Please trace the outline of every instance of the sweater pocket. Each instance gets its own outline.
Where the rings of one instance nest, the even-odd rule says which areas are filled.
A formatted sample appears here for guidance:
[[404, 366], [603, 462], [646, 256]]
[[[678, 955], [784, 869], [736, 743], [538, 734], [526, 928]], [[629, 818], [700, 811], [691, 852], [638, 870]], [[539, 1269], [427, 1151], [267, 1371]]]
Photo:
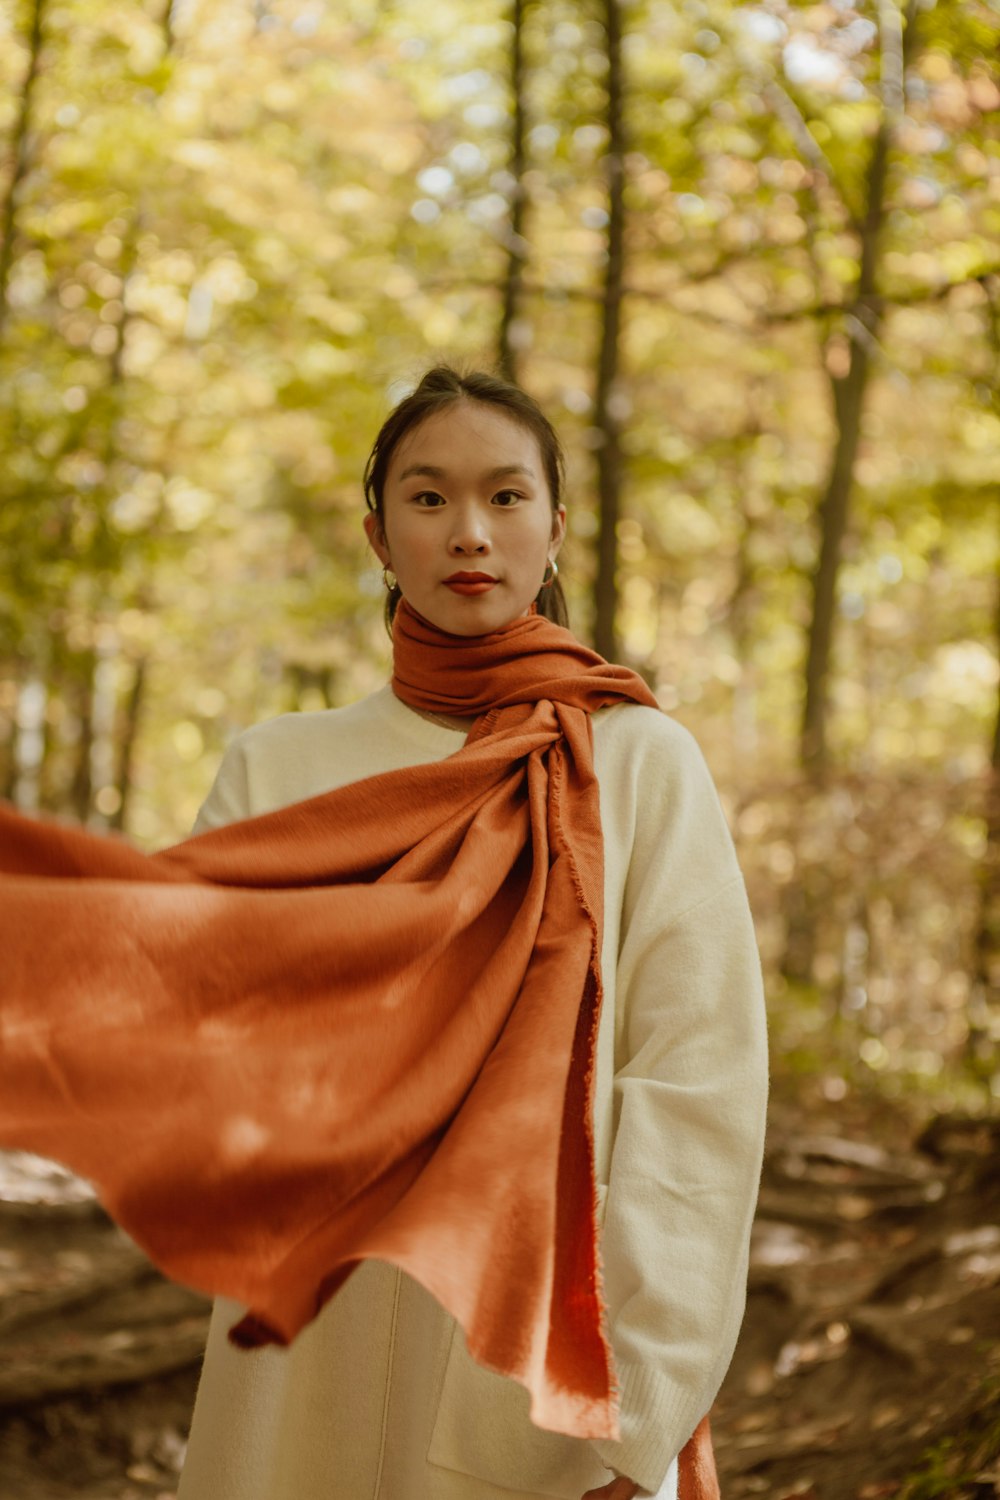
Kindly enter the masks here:
[[[537, 1428], [530, 1422], [530, 1397], [519, 1383], [485, 1370], [469, 1357], [461, 1328], [455, 1324], [438, 1409], [427, 1454], [428, 1463], [523, 1494], [553, 1496], [563, 1500], [578, 1500], [583, 1491], [606, 1484], [612, 1475], [587, 1442]], [[603, 1223], [607, 1187], [598, 1184], [599, 1214]]]

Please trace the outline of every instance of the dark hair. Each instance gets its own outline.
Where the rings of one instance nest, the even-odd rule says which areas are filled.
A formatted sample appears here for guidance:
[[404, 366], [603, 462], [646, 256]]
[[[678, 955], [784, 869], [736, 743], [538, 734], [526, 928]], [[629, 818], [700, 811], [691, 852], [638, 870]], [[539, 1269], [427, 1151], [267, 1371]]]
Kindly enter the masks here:
[[[477, 369], [464, 373], [442, 363], [425, 372], [417, 387], [394, 408], [378, 433], [365, 466], [364, 489], [368, 509], [376, 515], [384, 535], [384, 487], [392, 454], [403, 437], [426, 419], [465, 398], [500, 408], [537, 438], [554, 512], [560, 503], [564, 486], [565, 461], [558, 435], [534, 399], [514, 383], [494, 374]], [[538, 612], [561, 626], [568, 626], [568, 610], [559, 580], [540, 589], [536, 601]], [[392, 621], [402, 593], [397, 586], [387, 592], [385, 611], [386, 624], [391, 634]]]

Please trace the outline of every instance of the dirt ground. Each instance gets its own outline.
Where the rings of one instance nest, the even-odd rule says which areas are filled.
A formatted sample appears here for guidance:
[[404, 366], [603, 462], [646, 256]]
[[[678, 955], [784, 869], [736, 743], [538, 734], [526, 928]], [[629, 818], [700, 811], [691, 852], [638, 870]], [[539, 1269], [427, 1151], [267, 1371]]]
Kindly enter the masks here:
[[[985, 1500], [1000, 1493], [1000, 1123], [940, 1117], [917, 1131], [913, 1119], [870, 1098], [849, 1097], [835, 1106], [803, 1089], [794, 1103], [775, 1101], [753, 1246], [747, 1314], [736, 1356], [715, 1407], [713, 1425], [725, 1500]], [[9, 1500], [173, 1500], [208, 1321], [204, 1299], [163, 1281], [108, 1221], [79, 1185], [48, 1165], [14, 1153], [0, 1159], [0, 1497]]]

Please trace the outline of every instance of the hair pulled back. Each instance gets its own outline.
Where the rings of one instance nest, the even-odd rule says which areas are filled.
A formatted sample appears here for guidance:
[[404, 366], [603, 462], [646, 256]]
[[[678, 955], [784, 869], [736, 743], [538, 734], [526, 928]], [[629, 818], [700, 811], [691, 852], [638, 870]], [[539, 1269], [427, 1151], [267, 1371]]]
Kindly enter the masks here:
[[[548, 484], [553, 512], [562, 501], [566, 461], [556, 432], [536, 401], [517, 385], [497, 375], [480, 370], [462, 372], [441, 363], [428, 370], [413, 391], [397, 404], [381, 427], [364, 468], [364, 491], [368, 509], [376, 515], [384, 535], [384, 487], [392, 455], [403, 437], [428, 418], [465, 399], [499, 408], [535, 436], [540, 450], [543, 469]], [[540, 589], [536, 598], [537, 612], [559, 625], [568, 626], [568, 610], [559, 580]], [[384, 617], [389, 631], [402, 594], [397, 585], [387, 592]]]

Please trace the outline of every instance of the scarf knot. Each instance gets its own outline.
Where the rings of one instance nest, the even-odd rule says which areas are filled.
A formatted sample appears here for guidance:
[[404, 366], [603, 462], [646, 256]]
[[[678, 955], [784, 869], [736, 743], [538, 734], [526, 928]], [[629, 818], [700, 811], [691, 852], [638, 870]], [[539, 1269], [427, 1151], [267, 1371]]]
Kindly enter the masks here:
[[494, 709], [543, 701], [566, 704], [588, 713], [617, 701], [633, 701], [656, 707], [656, 698], [638, 675], [625, 667], [611, 664], [565, 629], [538, 614], [534, 604], [529, 613], [488, 634], [466, 637], [445, 632], [423, 617], [401, 598], [393, 622], [393, 692], [412, 708], [474, 719]]

